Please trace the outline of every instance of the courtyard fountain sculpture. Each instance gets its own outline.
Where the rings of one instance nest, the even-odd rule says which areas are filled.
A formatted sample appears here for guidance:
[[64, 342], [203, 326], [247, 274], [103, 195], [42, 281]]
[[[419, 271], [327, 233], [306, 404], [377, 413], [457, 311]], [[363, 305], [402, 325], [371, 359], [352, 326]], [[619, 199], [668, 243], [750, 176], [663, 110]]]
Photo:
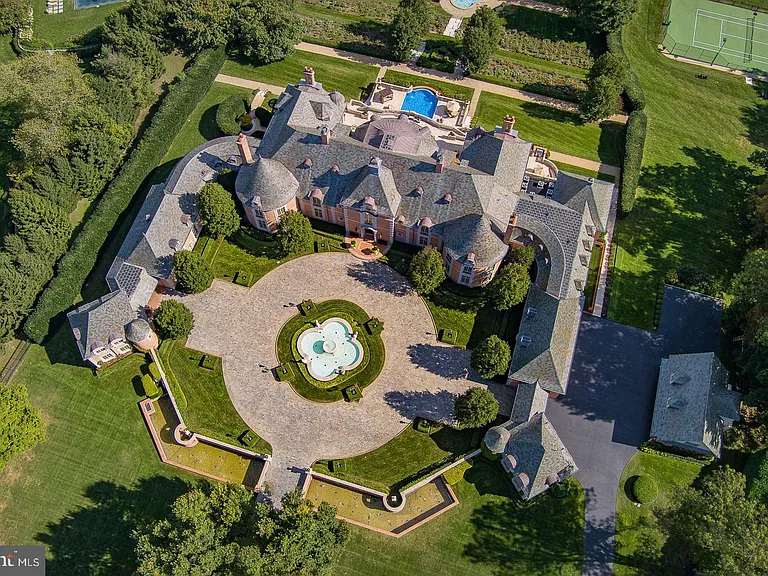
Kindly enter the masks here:
[[359, 332], [354, 332], [351, 326], [346, 320], [339, 318], [330, 318], [321, 323], [316, 320], [313, 328], [309, 328], [300, 335], [297, 341], [297, 348], [311, 377], [319, 381], [329, 381], [360, 365], [363, 359], [363, 349], [357, 337]]

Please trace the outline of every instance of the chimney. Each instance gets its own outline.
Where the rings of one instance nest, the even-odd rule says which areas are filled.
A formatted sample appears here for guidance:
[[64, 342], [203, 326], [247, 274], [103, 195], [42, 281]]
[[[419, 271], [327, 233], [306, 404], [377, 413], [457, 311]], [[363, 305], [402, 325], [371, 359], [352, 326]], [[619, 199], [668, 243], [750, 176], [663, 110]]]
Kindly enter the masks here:
[[380, 157], [372, 157], [369, 163], [368, 167], [371, 174], [379, 174], [381, 166], [382, 163]]
[[505, 232], [504, 239], [504, 243], [508, 245], [509, 244], [513, 234], [513, 231], [516, 225], [518, 217], [515, 212], [509, 219], [507, 228]]
[[443, 172], [445, 165], [445, 158], [443, 153], [442, 152], [438, 152], [436, 158], [435, 173], [441, 174]]
[[311, 86], [315, 86], [315, 74], [313, 68], [305, 66], [304, 69], [304, 82]]
[[237, 144], [240, 151], [241, 158], [243, 164], [251, 164], [253, 161], [253, 159], [249, 144], [245, 135], [241, 133], [237, 140]]
[[516, 120], [514, 116], [506, 115], [503, 120], [502, 127], [502, 132], [508, 134], [512, 134], [514, 126]]
[[321, 140], [322, 144], [326, 145], [329, 144], [330, 138], [330, 131], [328, 127], [323, 125], [320, 131]]

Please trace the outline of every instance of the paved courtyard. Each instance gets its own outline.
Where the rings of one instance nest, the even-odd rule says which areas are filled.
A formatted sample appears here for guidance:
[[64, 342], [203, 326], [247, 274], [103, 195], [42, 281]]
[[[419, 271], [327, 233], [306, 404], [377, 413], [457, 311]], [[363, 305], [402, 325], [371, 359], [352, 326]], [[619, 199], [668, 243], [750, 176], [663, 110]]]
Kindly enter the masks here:
[[[514, 393], [511, 389], [482, 380], [469, 366], [470, 351], [442, 345], [436, 341], [434, 325], [426, 304], [410, 288], [406, 280], [387, 265], [376, 262], [363, 262], [346, 253], [326, 253], [307, 256], [287, 262], [263, 277], [250, 289], [217, 280], [205, 293], [179, 297], [195, 314], [195, 327], [187, 342], [188, 347], [222, 357], [225, 381], [234, 406], [247, 423], [273, 446], [273, 460], [266, 477], [271, 486], [274, 500], [297, 486], [305, 469], [318, 459], [347, 457], [367, 452], [385, 443], [396, 435], [416, 416], [425, 416], [435, 420], [448, 421], [452, 419], [453, 397], [473, 385], [490, 386], [500, 402], [502, 413], [509, 413]], [[382, 336], [386, 351], [385, 365], [378, 379], [366, 388], [361, 403], [315, 403], [298, 396], [288, 384], [276, 382], [270, 371], [277, 363], [275, 345], [277, 336], [284, 323], [298, 312], [296, 305], [304, 299], [322, 300], [341, 298], [359, 304], [369, 315], [382, 319], [385, 327]]]

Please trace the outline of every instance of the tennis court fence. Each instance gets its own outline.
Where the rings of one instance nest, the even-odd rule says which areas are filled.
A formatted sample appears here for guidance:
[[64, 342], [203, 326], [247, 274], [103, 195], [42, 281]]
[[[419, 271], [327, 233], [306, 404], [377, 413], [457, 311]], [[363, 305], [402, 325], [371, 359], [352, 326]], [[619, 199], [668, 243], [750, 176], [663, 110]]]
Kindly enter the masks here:
[[711, 50], [704, 48], [696, 47], [676, 41], [665, 29], [662, 38], [662, 44], [667, 51], [673, 55], [687, 58], [711, 64], [723, 66], [737, 70], [745, 70], [745, 63], [743, 58], [735, 58], [716, 50]]

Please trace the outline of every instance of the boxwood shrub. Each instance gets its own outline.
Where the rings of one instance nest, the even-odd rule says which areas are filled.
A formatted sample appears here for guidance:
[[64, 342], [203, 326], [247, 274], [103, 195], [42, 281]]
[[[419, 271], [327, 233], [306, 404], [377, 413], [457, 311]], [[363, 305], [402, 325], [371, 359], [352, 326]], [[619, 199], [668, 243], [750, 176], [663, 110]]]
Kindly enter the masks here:
[[628, 214], [634, 208], [636, 190], [638, 183], [642, 164], [647, 127], [647, 117], [644, 111], [640, 110], [630, 113], [626, 127], [625, 148], [622, 163], [622, 171], [619, 198], [619, 207], [622, 215]]
[[248, 111], [248, 102], [240, 95], [232, 95], [223, 102], [218, 105], [215, 118], [216, 124], [221, 133], [225, 135], [238, 135], [241, 130], [241, 126], [238, 120], [242, 115]]
[[160, 396], [161, 392], [159, 388], [153, 379], [149, 374], [144, 374], [141, 379], [142, 384], [145, 395], [150, 398], [154, 399]]
[[632, 483], [632, 494], [634, 499], [641, 504], [649, 504], [655, 501], [658, 496], [658, 487], [656, 481], [650, 475], [641, 475], [635, 477]]
[[34, 310], [24, 325], [24, 332], [32, 340], [39, 343], [47, 336], [53, 318], [70, 307], [79, 294], [86, 279], [93, 269], [102, 246], [148, 175], [159, 165], [174, 139], [187, 120], [197, 104], [208, 91], [225, 60], [224, 48], [202, 52], [196, 57], [178, 83], [172, 85], [152, 119], [150, 124], [115, 178], [102, 195], [92, 214], [59, 263], [56, 275], [42, 294]]

